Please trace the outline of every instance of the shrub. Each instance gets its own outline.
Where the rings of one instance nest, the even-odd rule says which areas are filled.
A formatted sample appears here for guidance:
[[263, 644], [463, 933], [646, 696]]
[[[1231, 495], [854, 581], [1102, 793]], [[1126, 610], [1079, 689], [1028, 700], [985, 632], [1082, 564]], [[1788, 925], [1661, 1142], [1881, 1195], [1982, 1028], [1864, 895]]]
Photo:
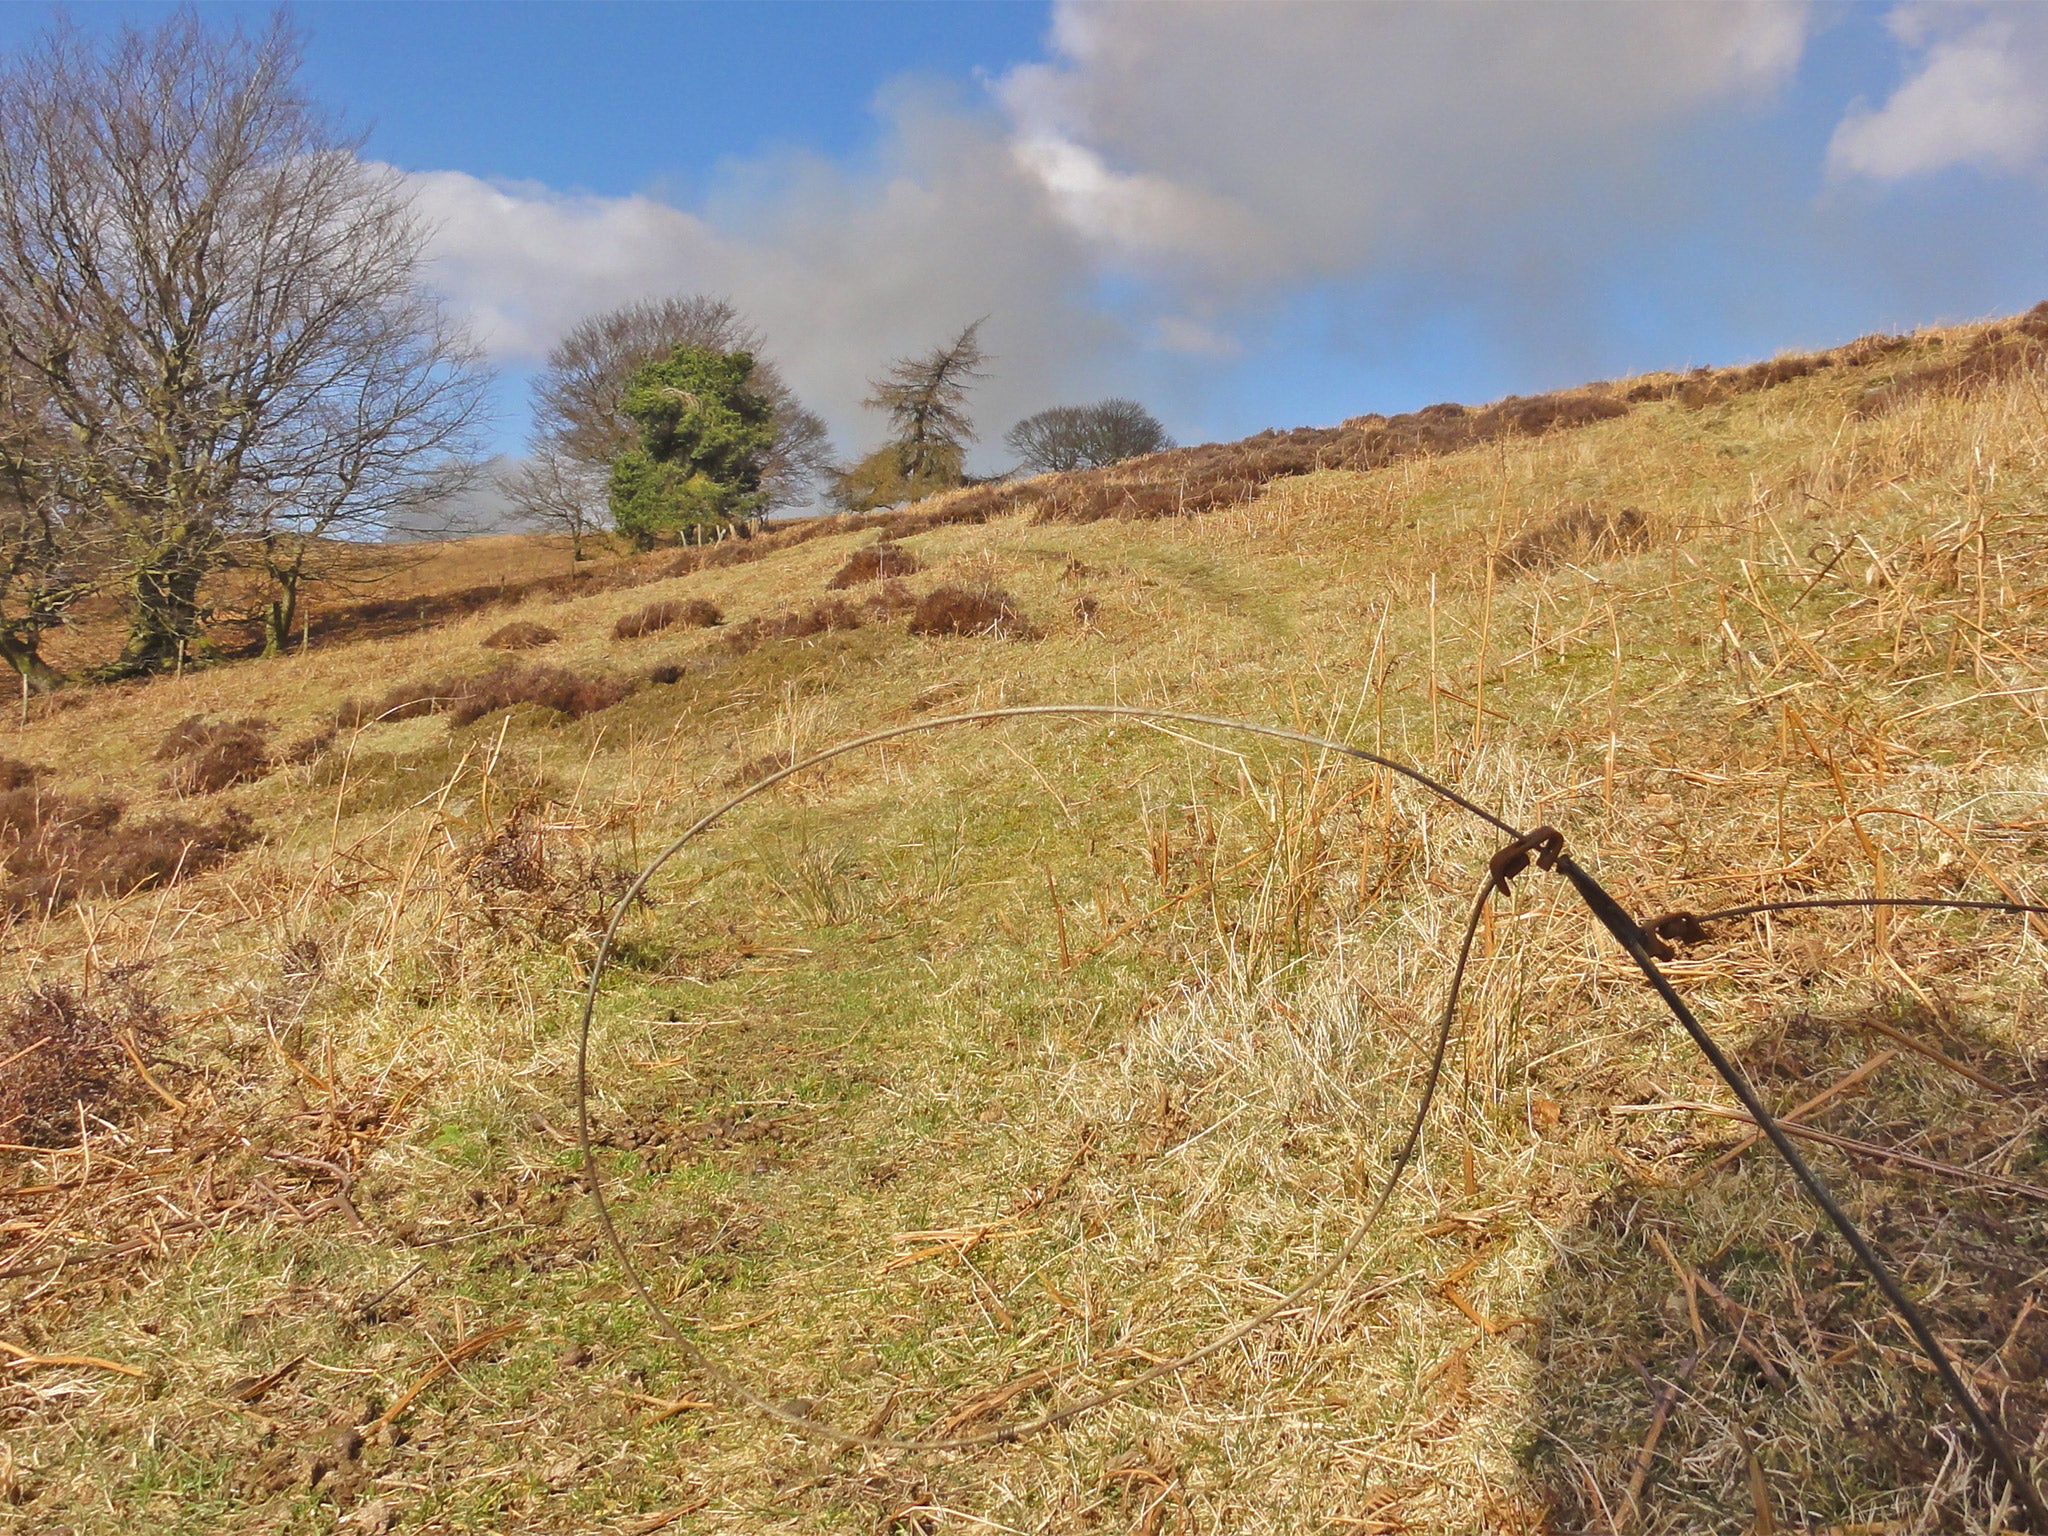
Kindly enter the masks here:
[[505, 651], [517, 651], [537, 648], [555, 643], [561, 638], [555, 630], [531, 621], [517, 620], [500, 627], [480, 643], [486, 648]]
[[1958, 357], [1905, 372], [1886, 385], [1867, 392], [1857, 406], [1857, 415], [1870, 416], [1884, 413], [1912, 399], [1932, 393], [1970, 394], [1986, 386], [2048, 368], [2048, 302], [2042, 303], [2011, 324], [1994, 326], [1978, 334]]
[[695, 628], [712, 627], [722, 623], [723, 615], [716, 606], [702, 598], [656, 602], [621, 617], [614, 626], [614, 639], [632, 639], [676, 627]]
[[272, 766], [268, 748], [269, 721], [254, 717], [211, 720], [195, 713], [177, 724], [160, 741], [154, 757], [173, 764], [165, 780], [166, 787], [181, 796], [213, 794], [232, 785], [260, 778]]
[[914, 611], [918, 602], [916, 594], [900, 581], [890, 580], [867, 597], [863, 606], [867, 612], [877, 618], [886, 620], [899, 614]]
[[861, 613], [843, 599], [828, 597], [803, 610], [791, 610], [775, 616], [750, 619], [728, 631], [723, 643], [734, 654], [745, 654], [765, 641], [806, 638], [828, 632], [861, 628], [863, 622]]
[[1648, 542], [1648, 520], [1640, 510], [1631, 506], [1605, 513], [1587, 505], [1566, 510], [1503, 545], [1495, 560], [1496, 571], [1519, 573], [1535, 571], [1578, 557], [1606, 558], [1641, 547]]
[[125, 804], [109, 795], [78, 799], [33, 786], [0, 792], [0, 904], [13, 913], [56, 910], [81, 897], [106, 894], [123, 895], [183, 880], [220, 864], [258, 840], [247, 815], [230, 807], [208, 822], [174, 813], [138, 821], [124, 821]]
[[855, 551], [827, 583], [828, 590], [841, 590], [886, 577], [898, 577], [915, 573], [923, 569], [922, 564], [912, 552], [885, 539], [874, 544]]
[[626, 680], [585, 675], [558, 666], [507, 660], [482, 674], [405, 683], [374, 702], [350, 698], [337, 710], [336, 726], [349, 730], [370, 723], [402, 720], [433, 713], [448, 713], [456, 725], [468, 725], [487, 714], [519, 704], [535, 704], [575, 719], [613, 706], [631, 693], [635, 684]]
[[929, 591], [919, 602], [908, 627], [913, 634], [987, 634], [1022, 639], [1036, 638], [1037, 632], [1015, 607], [1009, 593], [997, 588], [975, 591], [952, 585], [942, 585]]
[[595, 938], [605, 927], [615, 906], [634, 879], [634, 873], [593, 850], [577, 846], [529, 806], [521, 805], [494, 833], [463, 850], [463, 873], [470, 888], [480, 898], [483, 920], [492, 928], [548, 945]]
[[333, 725], [327, 725], [295, 739], [273, 753], [273, 761], [280, 766], [298, 765], [312, 762], [328, 750], [334, 742], [337, 733]]
[[24, 989], [0, 1015], [0, 1140], [33, 1146], [55, 1147], [76, 1144], [84, 1113], [103, 1118], [139, 1086], [126, 1050], [139, 1054], [163, 1036], [165, 1027], [160, 1011], [142, 990], [130, 985], [97, 999], [87, 999], [58, 984]]

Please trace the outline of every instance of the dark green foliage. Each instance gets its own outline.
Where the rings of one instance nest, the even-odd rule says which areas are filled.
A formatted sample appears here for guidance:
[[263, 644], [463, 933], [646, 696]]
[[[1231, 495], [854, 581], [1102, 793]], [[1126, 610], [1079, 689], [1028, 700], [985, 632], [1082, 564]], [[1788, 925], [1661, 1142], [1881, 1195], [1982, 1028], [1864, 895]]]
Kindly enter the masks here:
[[773, 406], [753, 386], [754, 360], [747, 352], [724, 353], [685, 347], [634, 372], [623, 397], [622, 409], [639, 427], [639, 442], [614, 459], [607, 488], [616, 528], [643, 549], [664, 538], [701, 536], [749, 517], [763, 506], [761, 486], [764, 460], [775, 439]]

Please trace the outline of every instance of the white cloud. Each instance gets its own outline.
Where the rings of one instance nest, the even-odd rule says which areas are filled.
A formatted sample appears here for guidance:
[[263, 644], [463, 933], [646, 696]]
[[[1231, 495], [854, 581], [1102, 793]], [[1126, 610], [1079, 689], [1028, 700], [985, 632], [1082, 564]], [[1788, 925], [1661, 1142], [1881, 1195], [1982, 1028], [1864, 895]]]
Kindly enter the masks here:
[[997, 443], [1010, 422], [1070, 393], [1106, 393], [1128, 381], [1117, 360], [1133, 352], [1133, 337], [1093, 301], [1093, 268], [1076, 234], [1052, 212], [1043, 185], [1022, 170], [998, 122], [911, 96], [897, 100], [877, 174], [868, 177], [804, 158], [756, 165], [705, 212], [685, 211], [646, 196], [602, 197], [437, 171], [410, 177], [417, 207], [435, 226], [436, 277], [498, 360], [530, 366], [576, 320], [637, 298], [680, 293], [727, 295], [768, 337], [770, 349], [800, 397], [825, 414], [843, 451], [858, 451], [880, 438], [881, 420], [859, 406], [867, 381], [893, 357], [932, 346], [978, 316], [990, 316], [981, 338], [996, 360], [975, 401], [985, 440]]
[[1931, 6], [1916, 4], [1896, 8], [1888, 22], [1906, 49], [1920, 55], [1915, 70], [1880, 108], [1854, 108], [1837, 127], [1828, 149], [1828, 167], [1834, 174], [1892, 182], [1962, 166], [1997, 172], [2021, 172], [2048, 162], [2048, 10], [2037, 6]]
[[410, 177], [422, 211], [435, 222], [440, 279], [500, 360], [531, 365], [577, 319], [642, 296], [699, 292], [729, 296], [764, 333], [793, 387], [826, 416], [843, 451], [876, 441], [882, 425], [857, 403], [888, 359], [934, 344], [979, 315], [995, 365], [977, 399], [985, 440], [996, 442], [1011, 420], [1055, 402], [1129, 392], [1196, 415], [1210, 364], [1245, 356], [1269, 313], [1309, 282], [1353, 282], [1386, 270], [1460, 275], [1514, 329], [1537, 295], [1577, 315], [1563, 295], [1616, 239], [1631, 193], [1657, 189], [1658, 152], [1713, 111], [1769, 96], [1792, 74], [1807, 37], [1802, 0], [1607, 6], [1544, 3], [1127, 5], [1065, 0], [1055, 8], [1050, 61], [1012, 69], [979, 104], [901, 83], [883, 92], [880, 143], [854, 167], [788, 155], [730, 167], [713, 198], [687, 209], [647, 196], [603, 197], [440, 171]]
[[999, 93], [1057, 209], [1091, 242], [1135, 262], [1175, 255], [1197, 272], [1248, 283], [1351, 271], [1376, 257], [1461, 240], [1473, 226], [1542, 205], [1562, 187], [1639, 171], [1658, 137], [1727, 99], [1772, 91], [1789, 77], [1805, 45], [1806, 8], [1794, 0], [1607, 6], [1541, 4], [1182, 4], [1167, 8], [1066, 0], [1055, 14], [1055, 62], [1021, 67], [1002, 80]]

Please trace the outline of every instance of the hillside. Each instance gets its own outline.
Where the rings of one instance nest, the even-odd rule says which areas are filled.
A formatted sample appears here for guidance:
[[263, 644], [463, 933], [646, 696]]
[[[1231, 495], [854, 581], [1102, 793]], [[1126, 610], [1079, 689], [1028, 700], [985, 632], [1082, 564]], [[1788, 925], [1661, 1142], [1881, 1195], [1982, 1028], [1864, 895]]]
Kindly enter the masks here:
[[[2036, 894], [2047, 840], [2048, 306], [2016, 321], [1862, 342], [1829, 354], [1252, 439], [567, 574], [561, 550], [514, 541], [443, 553], [395, 591], [320, 613], [304, 652], [38, 700], [0, 748], [8, 917], [0, 1106], [0, 1529], [29, 1532], [1988, 1531], [2011, 1521], [1913, 1344], [1564, 882], [1532, 870], [1483, 919], [1445, 1080], [1414, 1173], [1329, 1282], [1238, 1343], [1041, 1434], [965, 1452], [837, 1451], [747, 1407], [658, 1333], [579, 1187], [576, 1013], [599, 930], [635, 868], [743, 785], [846, 737], [997, 705], [1110, 702], [1241, 718], [1340, 739], [1415, 764], [1521, 827], [1548, 821], [1637, 915], [1825, 894]], [[789, 778], [682, 851], [626, 920], [592, 1032], [592, 1126], [626, 1250], [704, 1353], [793, 1414], [876, 1435], [965, 1437], [1022, 1423], [1183, 1353], [1284, 1297], [1351, 1237], [1414, 1106], [1455, 949], [1499, 834], [1395, 778], [1326, 752], [1190, 727], [1031, 719], [910, 734]], [[1811, 1157], [1903, 1273], [2041, 1476], [2048, 1425], [2048, 1030], [2040, 932], [1997, 913], [1817, 911], [1720, 922], [1667, 969], [1776, 1106], [1810, 1106]], [[553, 632], [529, 650], [485, 648], [511, 622]]]

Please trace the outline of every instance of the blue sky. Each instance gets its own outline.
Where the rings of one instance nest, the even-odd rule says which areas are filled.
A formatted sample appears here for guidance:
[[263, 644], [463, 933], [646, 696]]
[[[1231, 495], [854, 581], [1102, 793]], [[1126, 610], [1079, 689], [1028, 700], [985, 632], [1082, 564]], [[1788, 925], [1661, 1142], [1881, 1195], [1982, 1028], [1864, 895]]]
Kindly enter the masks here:
[[[303, 86], [341, 119], [368, 131], [364, 153], [405, 173], [435, 228], [435, 278], [502, 368], [496, 446], [518, 450], [528, 372], [567, 325], [617, 302], [676, 291], [727, 294], [763, 329], [788, 378], [827, 416], [844, 453], [869, 447], [879, 426], [858, 407], [864, 377], [985, 313], [994, 366], [980, 397], [985, 469], [1001, 466], [1000, 433], [1028, 410], [1116, 393], [1138, 395], [1189, 442], [1677, 365], [1738, 361], [1851, 336], [2027, 308], [2048, 288], [2048, 7], [1747, 1], [1727, 4], [1104, 5], [1076, 4], [304, 4], [289, 9], [304, 35]], [[87, 30], [162, 18], [167, 6], [106, 4], [73, 9]], [[47, 8], [0, 7], [0, 48], [18, 48], [49, 21]], [[214, 4], [201, 12], [218, 25], [262, 26], [268, 7]]]

